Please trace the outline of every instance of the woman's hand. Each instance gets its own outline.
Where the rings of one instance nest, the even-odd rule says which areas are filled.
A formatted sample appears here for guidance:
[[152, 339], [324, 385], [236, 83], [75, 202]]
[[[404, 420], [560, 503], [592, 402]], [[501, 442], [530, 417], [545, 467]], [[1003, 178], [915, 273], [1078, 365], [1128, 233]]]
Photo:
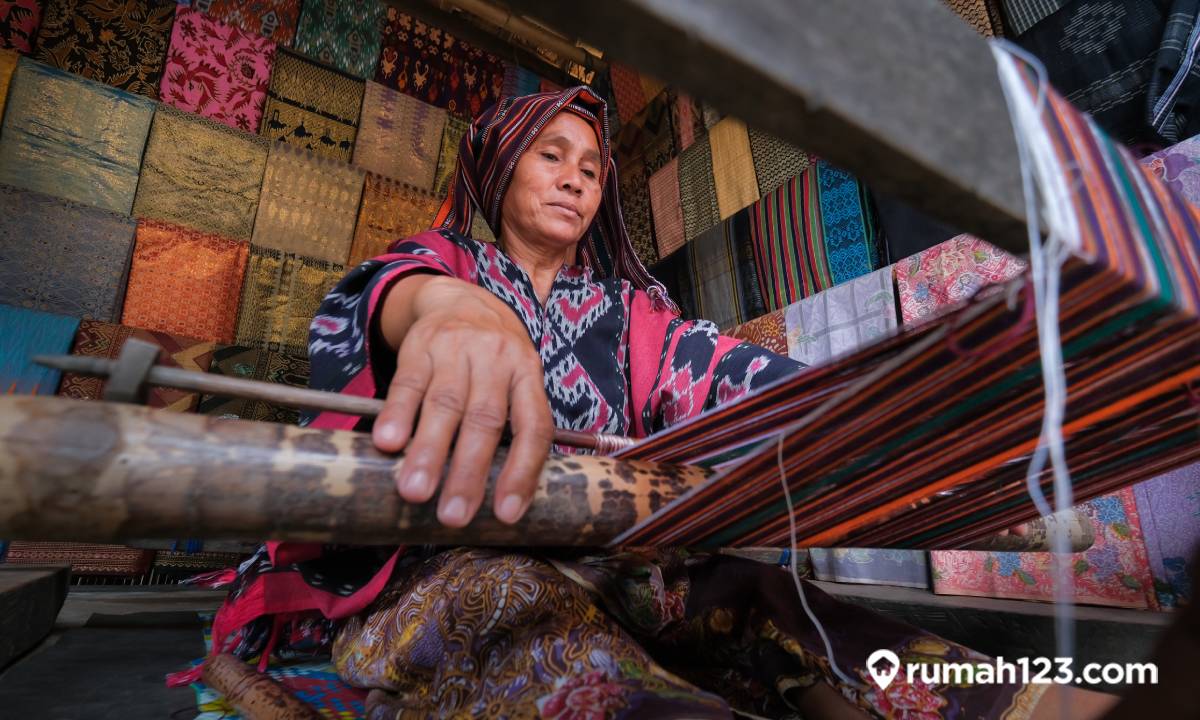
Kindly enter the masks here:
[[494, 513], [501, 521], [513, 523], [525, 513], [553, 440], [553, 424], [544, 388], [541, 362], [522, 323], [508, 306], [483, 288], [457, 279], [430, 275], [406, 277], [391, 288], [383, 304], [380, 329], [390, 347], [399, 347], [397, 365], [383, 410], [374, 424], [373, 438], [379, 450], [406, 453], [395, 480], [400, 494], [407, 502], [424, 503], [435, 494], [455, 435], [453, 457], [439, 498], [438, 517], [445, 526], [462, 527], [472, 519], [482, 501], [493, 457], [510, 416], [513, 434], [511, 448], [496, 485]]

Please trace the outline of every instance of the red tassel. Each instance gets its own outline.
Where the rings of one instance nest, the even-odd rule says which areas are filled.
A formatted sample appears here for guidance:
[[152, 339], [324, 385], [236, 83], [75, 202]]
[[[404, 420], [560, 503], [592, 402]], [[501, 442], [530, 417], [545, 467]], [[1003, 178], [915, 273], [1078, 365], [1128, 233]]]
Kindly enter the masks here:
[[205, 661], [188, 670], [173, 673], [166, 675], [166, 686], [172, 688], [186, 686], [195, 683], [200, 682], [207, 657]]

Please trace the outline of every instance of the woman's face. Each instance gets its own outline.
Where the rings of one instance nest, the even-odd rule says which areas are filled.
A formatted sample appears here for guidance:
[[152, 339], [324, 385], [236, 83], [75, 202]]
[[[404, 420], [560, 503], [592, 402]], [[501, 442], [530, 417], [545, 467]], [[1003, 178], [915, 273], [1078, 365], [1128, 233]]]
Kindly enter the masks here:
[[561, 112], [546, 125], [518, 162], [502, 205], [501, 222], [504, 230], [526, 242], [550, 246], [556, 249], [573, 245], [579, 241], [591, 223], [601, 201], [601, 157], [595, 132], [587, 121], [567, 112]]

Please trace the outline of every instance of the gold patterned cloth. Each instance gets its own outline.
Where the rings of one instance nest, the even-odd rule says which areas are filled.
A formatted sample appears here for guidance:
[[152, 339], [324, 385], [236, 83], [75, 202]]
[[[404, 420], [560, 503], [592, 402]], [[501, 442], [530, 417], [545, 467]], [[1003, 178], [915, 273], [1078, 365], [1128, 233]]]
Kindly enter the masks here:
[[444, 197], [448, 191], [456, 169], [461, 142], [469, 127], [468, 121], [454, 116], [448, 116], [442, 139], [434, 185], [434, 193], [439, 196]]
[[160, 104], [155, 115], [146, 149], [142, 173], [132, 213], [140, 218], [154, 218], [241, 240], [248, 240], [252, 234], [269, 146], [264, 140], [213, 121]]
[[448, 112], [375, 82], [367, 82], [354, 152], [354, 163], [370, 171], [427, 190], [433, 189]]
[[237, 329], [236, 342], [240, 345], [292, 352], [307, 357], [309, 325], [326, 295], [346, 273], [343, 265], [301, 256], [268, 248], [252, 247], [243, 289]]
[[0, 140], [0, 182], [125, 214], [130, 212], [138, 182], [143, 149], [154, 112], [154, 103], [144, 98], [74, 76], [69, 73], [24, 58], [20, 60], [11, 81]]
[[678, 161], [679, 173], [679, 188], [684, 224], [684, 240], [690, 241], [720, 221], [720, 214], [716, 198], [715, 180], [713, 170], [711, 144], [708, 135], [700, 138], [687, 150], [680, 154]]
[[282, 143], [271, 143], [252, 239], [253, 244], [340, 263], [345, 263], [353, 238], [363, 184], [364, 172], [356, 167]]
[[436, 196], [413, 187], [372, 173], [368, 173], [354, 237], [347, 264], [353, 266], [384, 253], [391, 243], [429, 229], [441, 203]]
[[798, 147], [765, 132], [750, 128], [749, 137], [751, 151], [760, 197], [765, 196], [777, 189], [786, 181], [803, 173], [815, 161], [808, 153]]
[[0, 49], [0, 118], [3, 117], [4, 110], [8, 93], [10, 82], [20, 57], [16, 51], [9, 49]]
[[329, 67], [323, 66], [295, 53], [280, 48], [276, 54], [268, 96], [259, 133], [264, 137], [304, 148], [320, 154], [349, 162], [352, 157], [364, 92], [364, 81]]
[[712, 159], [717, 203], [721, 219], [728, 218], [739, 210], [752, 204], [760, 198], [747, 128], [743, 121], [728, 116], [715, 125], [709, 133], [712, 151]]

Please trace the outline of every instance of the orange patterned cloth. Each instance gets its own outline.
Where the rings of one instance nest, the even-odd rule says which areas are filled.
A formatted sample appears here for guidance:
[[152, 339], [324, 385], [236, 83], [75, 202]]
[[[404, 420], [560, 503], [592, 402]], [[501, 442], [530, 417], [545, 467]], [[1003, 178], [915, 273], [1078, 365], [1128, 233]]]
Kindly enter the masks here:
[[368, 173], [348, 263], [352, 266], [384, 253], [391, 243], [429, 229], [441, 202], [436, 196], [413, 187], [372, 173]]
[[121, 324], [206, 340], [231, 343], [234, 337], [241, 289], [248, 259], [249, 244], [221, 236], [193, 230], [158, 221], [139, 220], [133, 258]]
[[788, 349], [785, 316], [784, 310], [777, 310], [744, 323], [729, 330], [726, 334], [737, 339], [757, 345], [780, 355], [788, 356]]

